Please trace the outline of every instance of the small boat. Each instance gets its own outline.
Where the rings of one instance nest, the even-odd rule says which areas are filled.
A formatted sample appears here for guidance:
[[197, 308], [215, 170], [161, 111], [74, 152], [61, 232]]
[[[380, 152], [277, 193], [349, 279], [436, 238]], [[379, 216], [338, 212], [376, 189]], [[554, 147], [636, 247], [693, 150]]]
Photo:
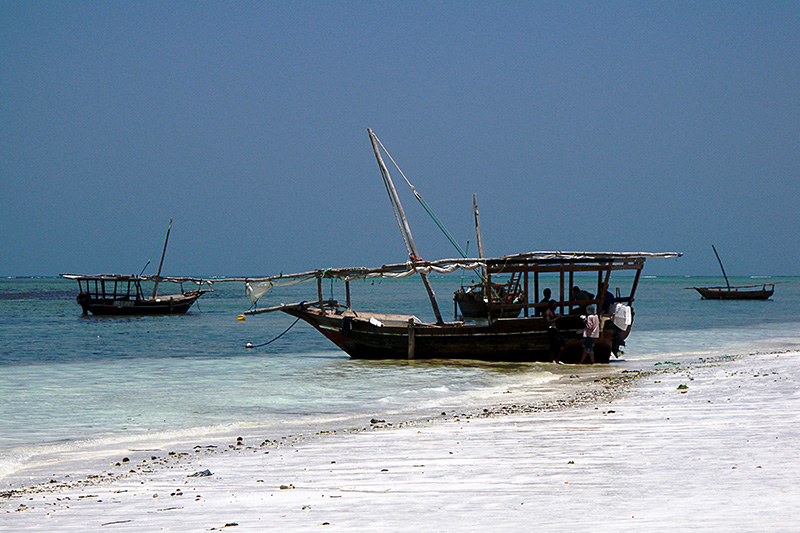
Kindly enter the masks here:
[[714, 245], [711, 246], [716, 256], [726, 282], [726, 286], [706, 287], [689, 287], [689, 289], [694, 289], [701, 295], [702, 299], [725, 300], [766, 300], [773, 296], [774, 290], [774, 283], [769, 283], [753, 285], [735, 286], [731, 286], [728, 279], [723, 265]]
[[[607, 363], [611, 354], [614, 334], [626, 338], [632, 324], [632, 305], [646, 257], [677, 257], [680, 253], [612, 252], [530, 252], [494, 258], [464, 258], [427, 261], [420, 258], [401, 204], [379, 149], [380, 142], [372, 131], [368, 130], [376, 158], [409, 251], [408, 261], [376, 267], [328, 268], [300, 273], [247, 280], [246, 289], [253, 305], [273, 287], [316, 280], [316, 296], [300, 303], [283, 303], [271, 307], [244, 311], [246, 315], [280, 311], [307, 322], [352, 358], [363, 359], [460, 359], [498, 361], [553, 361], [548, 321], [536, 311], [550, 305], [535, 300], [544, 283], [555, 285], [553, 296], [560, 312], [555, 325], [567, 343], [559, 358], [566, 363], [581, 361], [584, 322], [578, 310], [590, 305], [596, 306], [606, 326], [595, 346], [595, 363]], [[493, 287], [493, 278], [509, 276], [520, 283], [519, 300], [509, 303], [501, 298], [487, 298], [484, 303], [487, 319], [479, 321], [454, 320], [447, 322], [443, 319], [427, 275], [451, 273], [458, 269], [473, 271], [480, 270], [486, 286]], [[414, 315], [357, 311], [352, 307], [349, 282], [369, 278], [401, 278], [413, 275], [420, 277], [429, 297], [435, 321], [427, 323]], [[325, 279], [343, 282], [346, 298], [343, 303], [323, 297], [323, 283]], [[609, 306], [612, 299], [616, 307], [624, 309], [623, 331], [613, 332], [611, 324], [620, 324]], [[572, 290], [578, 282], [596, 284], [596, 297], [586, 292]], [[612, 275], [621, 274], [620, 281], [629, 287], [612, 287]], [[503, 312], [513, 308], [517, 313], [510, 317]], [[576, 300], [572, 294], [584, 294]]]
[[[60, 274], [63, 278], [77, 281], [80, 290], [76, 298], [84, 314], [101, 315], [157, 315], [186, 313], [198, 298], [212, 289], [199, 289], [183, 290], [183, 283], [210, 284], [207, 280], [192, 278], [175, 278], [152, 276], [106, 274], [93, 275], [71, 274]], [[180, 292], [174, 294], [152, 295], [145, 295], [142, 285], [143, 282], [151, 282], [157, 287], [159, 283], [169, 282], [180, 284]]]
[[724, 300], [767, 300], [774, 294], [774, 284], [762, 284], [730, 287], [732, 286], [706, 287], [692, 287], [700, 293], [703, 299]]
[[[76, 299], [84, 314], [101, 315], [157, 315], [186, 313], [196, 300], [205, 293], [211, 291], [211, 282], [203, 279], [184, 277], [160, 277], [172, 222], [170, 221], [166, 235], [158, 272], [155, 276], [145, 275], [100, 274], [94, 275], [72, 274], [60, 274], [63, 278], [77, 281], [79, 289]], [[179, 293], [164, 295], [157, 295], [159, 284], [163, 282], [177, 284], [181, 288]], [[142, 282], [153, 282], [152, 294], [146, 296], [142, 286]], [[199, 288], [184, 291], [183, 283], [195, 283]], [[209, 286], [205, 289], [201, 288], [204, 284]]]
[[490, 301], [495, 308], [501, 303], [512, 304], [502, 309], [501, 317], [507, 318], [519, 316], [522, 308], [520, 304], [522, 297], [519, 276], [514, 276], [506, 284], [496, 283], [489, 284], [485, 282], [477, 283], [467, 287], [461, 287], [454, 292], [454, 300], [462, 317], [466, 319], [482, 319], [489, 317]]
[[[480, 275], [482, 281], [466, 287], [461, 287], [454, 292], [454, 301], [463, 318], [468, 319], [483, 319], [489, 317], [489, 300], [495, 305], [502, 303], [515, 304], [520, 302], [523, 296], [520, 281], [520, 273], [511, 276], [507, 283], [489, 283], [482, 269]], [[477, 202], [477, 195], [473, 194], [473, 209], [479, 258], [484, 257]], [[503, 308], [501, 316], [506, 318], [517, 317], [521, 311], [521, 306], [516, 305]]]

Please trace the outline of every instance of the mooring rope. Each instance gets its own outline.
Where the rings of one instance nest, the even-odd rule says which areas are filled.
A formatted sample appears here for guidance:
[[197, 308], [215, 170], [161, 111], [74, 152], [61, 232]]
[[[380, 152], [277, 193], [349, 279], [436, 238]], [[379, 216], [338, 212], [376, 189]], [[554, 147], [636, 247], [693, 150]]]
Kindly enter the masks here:
[[248, 343], [246, 348], [255, 348], [262, 347], [268, 345], [282, 337], [286, 333], [301, 319], [297, 318], [289, 327], [280, 334], [274, 338], [268, 341], [261, 344], [255, 345]]

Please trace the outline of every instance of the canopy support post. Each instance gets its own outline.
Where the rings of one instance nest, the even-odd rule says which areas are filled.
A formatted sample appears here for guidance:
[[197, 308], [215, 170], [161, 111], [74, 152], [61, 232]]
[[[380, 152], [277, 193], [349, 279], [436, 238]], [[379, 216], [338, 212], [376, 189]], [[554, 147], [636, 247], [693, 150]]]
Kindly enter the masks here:
[[408, 359], [413, 360], [415, 356], [415, 323], [413, 318], [409, 318], [408, 323]]

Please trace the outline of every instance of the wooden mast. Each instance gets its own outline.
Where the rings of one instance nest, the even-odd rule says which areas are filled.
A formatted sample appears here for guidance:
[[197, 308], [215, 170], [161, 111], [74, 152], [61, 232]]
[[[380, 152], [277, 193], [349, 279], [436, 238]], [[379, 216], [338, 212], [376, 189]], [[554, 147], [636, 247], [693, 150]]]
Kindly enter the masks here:
[[[368, 128], [369, 135], [378, 164], [387, 186], [390, 197], [397, 210], [402, 226], [403, 231], [411, 253], [410, 259], [413, 264], [419, 261], [420, 257], [414, 242], [412, 234], [400, 200], [387, 168], [380, 153], [376, 137], [372, 130]], [[436, 320], [437, 324], [441, 325], [444, 324], [434, 293], [426, 274], [419, 273], [428, 294]]]
[[477, 203], [477, 195], [473, 193], [473, 200], [474, 216], [476, 231], [476, 239], [480, 258], [484, 258], [484, 252], [482, 242], [482, 238], [480, 230], [479, 213]]
[[159, 282], [164, 259], [167, 247], [168, 240], [173, 220], [170, 219], [167, 231], [166, 233], [164, 245], [161, 258], [159, 265], [158, 271], [155, 278], [154, 287], [152, 298], [156, 298], [157, 289]]
[[729, 281], [725, 272], [724, 267], [714, 245], [712, 243], [712, 248], [716, 256], [722, 271], [724, 278], [725, 278], [728, 289], [730, 289], [730, 286]]
[[[475, 225], [476, 237], [476, 241], [478, 249], [479, 258], [484, 259], [484, 253], [482, 241], [482, 237], [480, 229], [479, 214], [477, 203], [477, 194], [473, 193], [473, 210]], [[483, 296], [491, 302], [492, 293], [492, 289], [490, 280], [490, 276], [485, 268], [481, 267], [481, 277], [484, 284], [483, 289]]]

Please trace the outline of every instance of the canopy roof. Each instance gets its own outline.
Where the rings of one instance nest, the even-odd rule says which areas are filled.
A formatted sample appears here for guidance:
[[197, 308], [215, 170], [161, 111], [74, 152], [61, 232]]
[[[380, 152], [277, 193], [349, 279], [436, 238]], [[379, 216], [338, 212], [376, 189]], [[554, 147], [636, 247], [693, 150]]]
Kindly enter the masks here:
[[460, 269], [467, 270], [505, 266], [510, 269], [517, 268], [572, 263], [610, 263], [643, 260], [647, 258], [663, 258], [680, 257], [682, 253], [672, 252], [584, 252], [539, 251], [511, 255], [495, 258], [458, 258], [429, 261], [420, 260], [384, 265], [372, 268], [362, 267], [329, 268], [290, 274], [282, 274], [260, 278], [230, 278], [216, 281], [243, 281], [247, 283], [246, 290], [253, 304], [264, 294], [274, 287], [291, 285], [314, 279], [338, 279], [346, 281], [368, 278], [402, 278], [417, 274], [427, 274], [431, 273], [448, 274]]
[[397, 274], [408, 274], [433, 272], [449, 273], [459, 269], [469, 270], [501, 264], [525, 264], [530, 265], [575, 262], [608, 262], [652, 258], [669, 258], [682, 256], [677, 252], [593, 252], [537, 251], [510, 255], [494, 258], [455, 258], [430, 261], [422, 260], [383, 265], [379, 267], [352, 267], [319, 269], [305, 272], [257, 278], [230, 278], [225, 280], [249, 281], [253, 282], [287, 280], [311, 277], [332, 278], [350, 280], [368, 277], [397, 277]]
[[180, 283], [189, 282], [200, 284], [210, 284], [215, 280], [210, 280], [201, 278], [185, 277], [170, 277], [151, 275], [134, 275], [112, 274], [95, 274], [91, 275], [77, 274], [59, 274], [62, 278], [80, 281], [107, 281], [111, 282], [142, 281], [152, 281]]

